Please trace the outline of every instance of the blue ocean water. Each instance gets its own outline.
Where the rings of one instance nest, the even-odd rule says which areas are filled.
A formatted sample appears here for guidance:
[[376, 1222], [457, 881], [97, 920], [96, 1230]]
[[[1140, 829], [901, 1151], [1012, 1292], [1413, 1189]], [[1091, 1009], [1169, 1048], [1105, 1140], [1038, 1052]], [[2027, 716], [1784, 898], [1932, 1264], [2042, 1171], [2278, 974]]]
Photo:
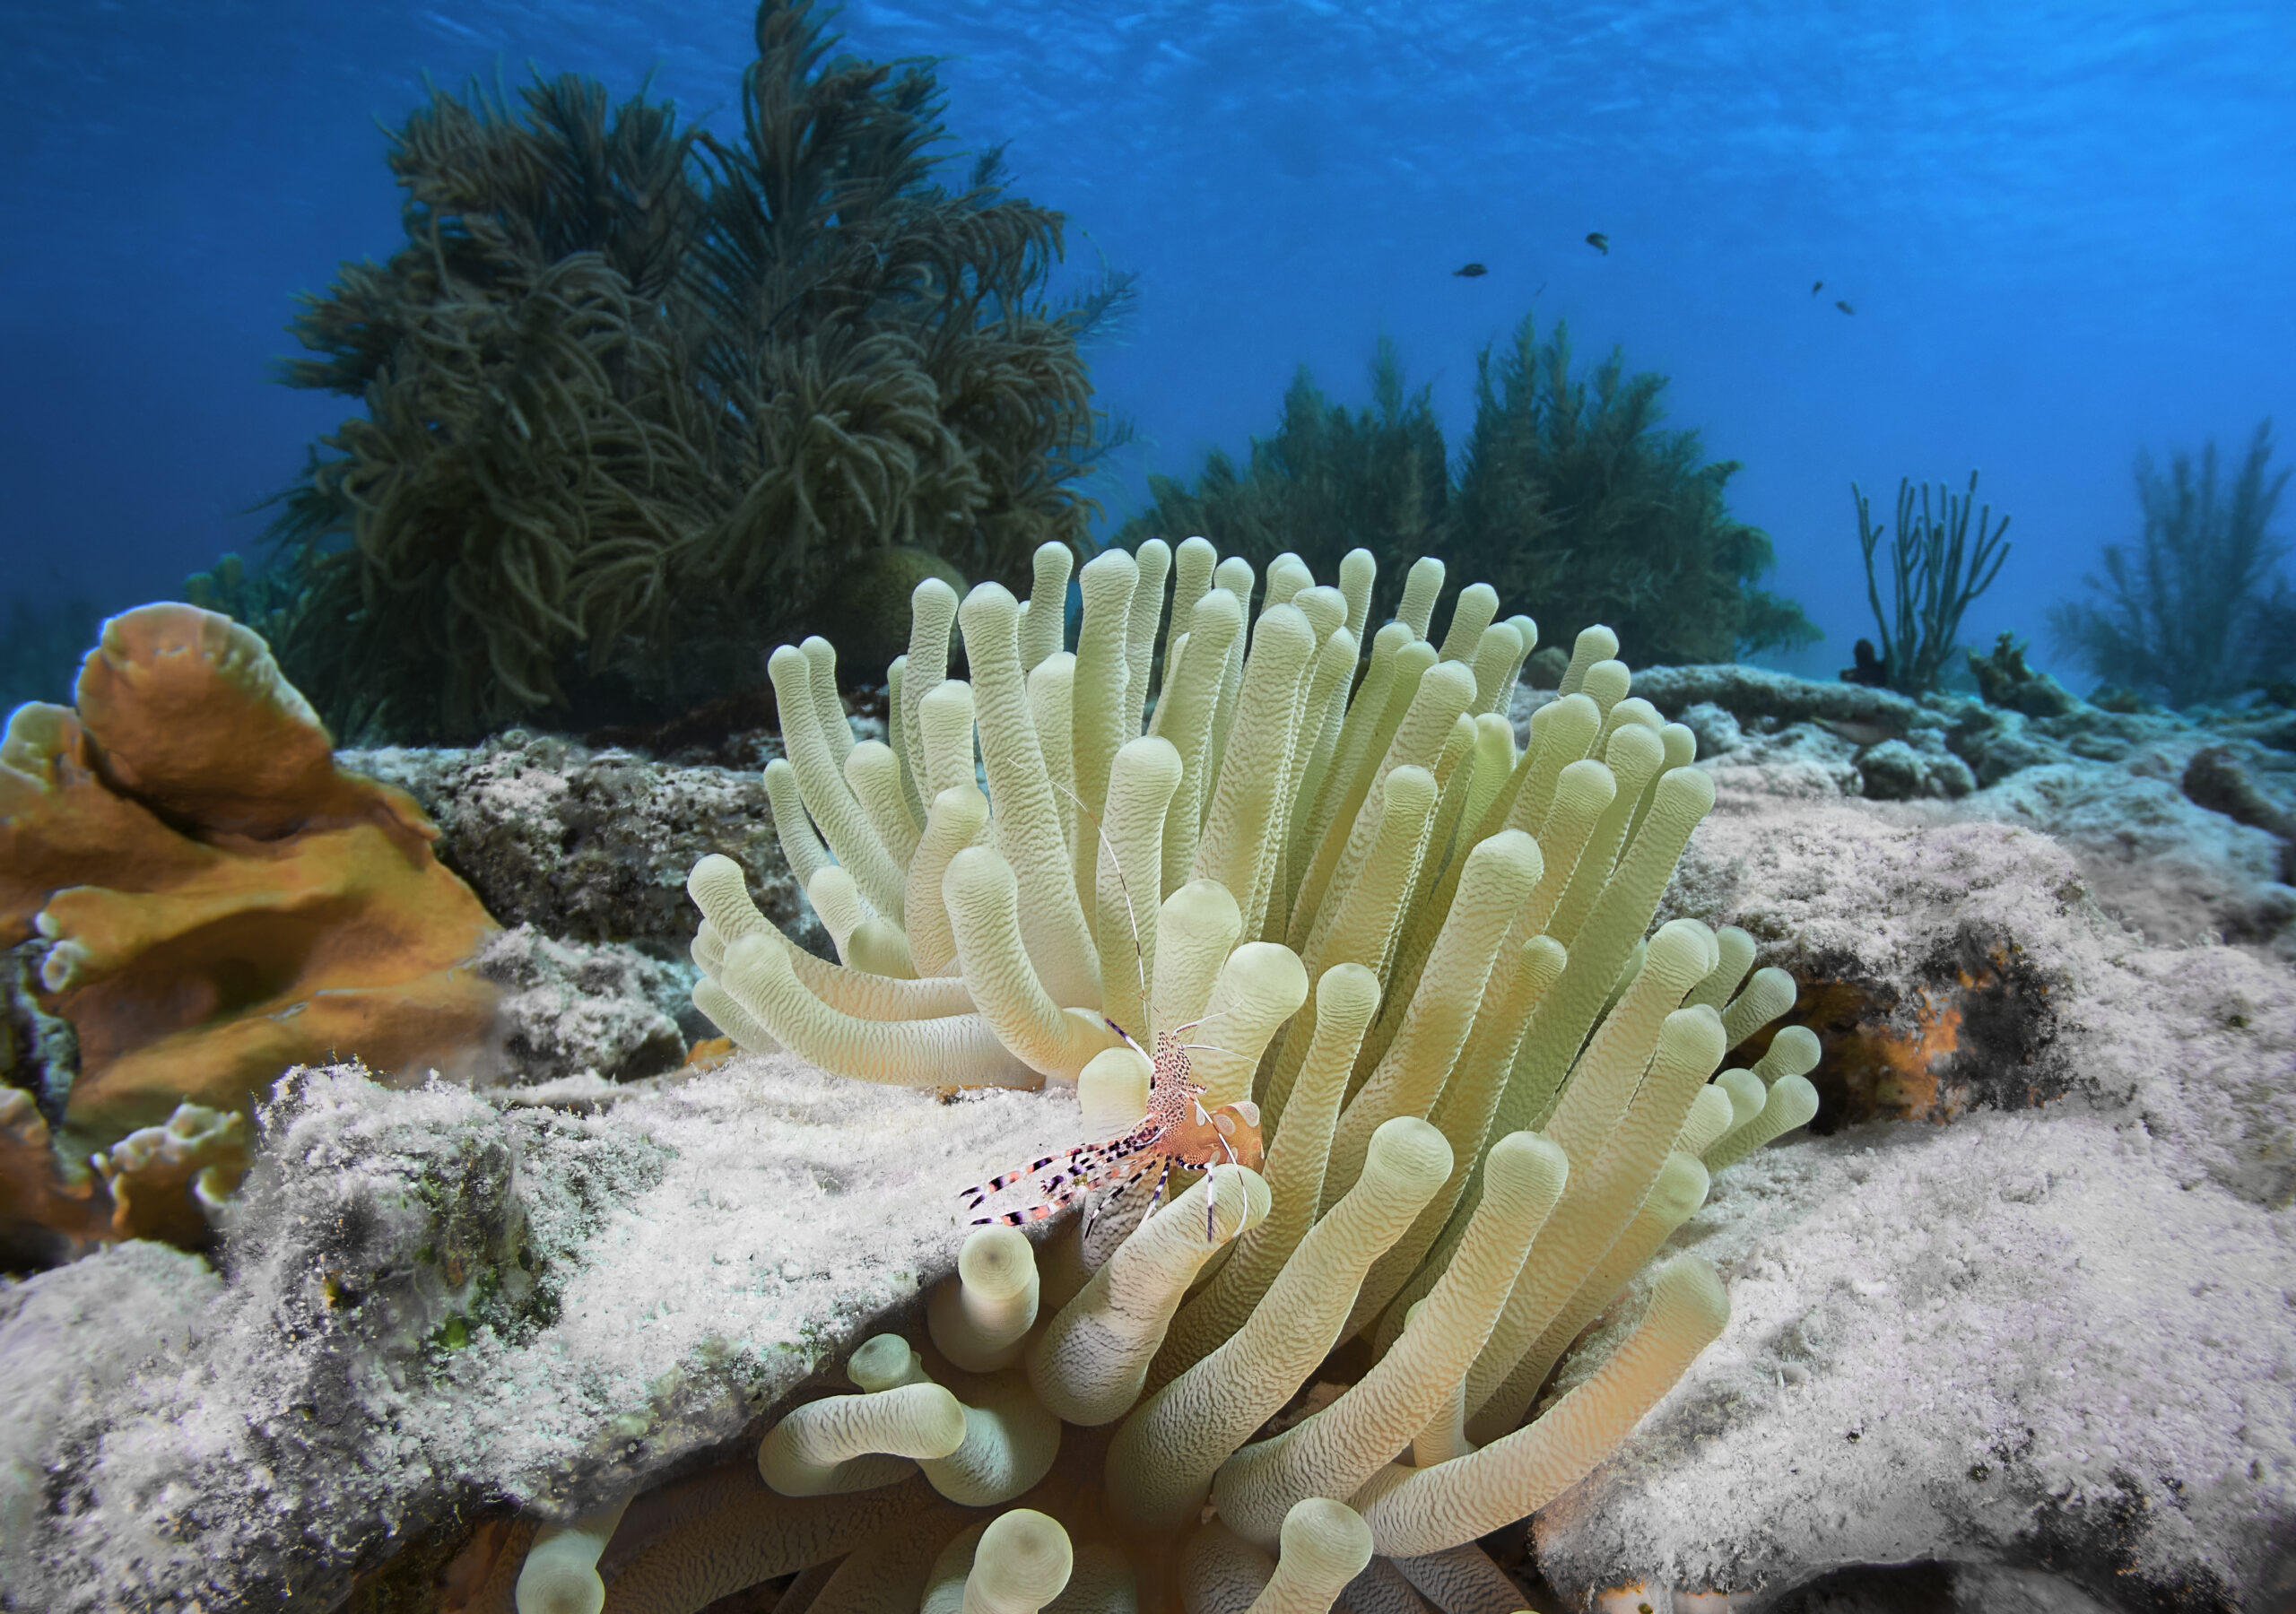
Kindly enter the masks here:
[[[1387, 333], [1433, 391], [1455, 445], [1465, 432], [1474, 352], [1528, 310], [1569, 321], [1580, 350], [1671, 374], [1671, 424], [1699, 428], [1710, 455], [1744, 460], [1732, 505], [1777, 542], [1774, 578], [1830, 635], [1796, 665], [1827, 675], [1869, 628], [1848, 482], [1888, 500], [1899, 477], [1982, 477], [1984, 497], [2014, 516], [2007, 569], [1963, 625], [1976, 643], [2005, 628], [2042, 638], [2042, 607], [2074, 593], [2101, 543], [2135, 534], [2132, 456], [2216, 438], [2232, 453], [2266, 414], [2296, 428], [2295, 8], [2280, 0], [2201, 4], [1665, 0], [1527, 5], [1501, 0], [1164, 0], [1132, 7], [1057, 0], [855, 0], [839, 24], [858, 53], [942, 56], [951, 128], [967, 150], [1006, 142], [1014, 191], [1068, 213], [1070, 264], [1138, 271], [1138, 304], [1093, 356], [1100, 401], [1141, 434], [1095, 489], [1113, 521], [1141, 502], [1149, 471], [1192, 475], [1206, 449], [1273, 429], [1282, 389], [1302, 361], [1335, 396], [1360, 401], [1375, 339]], [[253, 504], [284, 483], [345, 404], [270, 382], [296, 292], [324, 289], [339, 259], [388, 256], [400, 240], [382, 134], [423, 99], [423, 79], [576, 70], [626, 94], [645, 77], [715, 129], [730, 128], [750, 39], [747, 0], [670, 4], [79, 0], [0, 12], [0, 595], [89, 596], [104, 610], [175, 593], [186, 573], [255, 541]]]

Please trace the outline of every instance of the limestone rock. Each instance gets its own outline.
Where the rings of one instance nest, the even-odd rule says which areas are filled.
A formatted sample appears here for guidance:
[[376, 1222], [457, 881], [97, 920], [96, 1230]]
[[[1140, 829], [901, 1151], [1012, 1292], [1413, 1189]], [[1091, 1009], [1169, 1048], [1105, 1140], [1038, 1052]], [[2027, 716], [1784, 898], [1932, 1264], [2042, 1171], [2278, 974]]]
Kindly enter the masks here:
[[1787, 722], [1819, 720], [1858, 725], [1900, 732], [1935, 721], [1919, 702], [1885, 689], [1854, 684], [1813, 681], [1739, 664], [1718, 664], [1675, 667], [1637, 668], [1631, 692], [1650, 701], [1670, 719], [1692, 704], [1710, 703], [1739, 715], [1774, 717]]
[[[1653, 1607], [1693, 1607], [1668, 1592], [1728, 1592], [1732, 1608], [1769, 1608], [1788, 1592], [1866, 1566], [1926, 1560], [1997, 1577], [2040, 1565], [2103, 1607], [2197, 1610], [2257, 1602], [2296, 1534], [2296, 1255], [2286, 1210], [2296, 1193], [2296, 975], [2270, 956], [2224, 946], [2157, 947], [2108, 917], [2087, 895], [2077, 859], [2040, 834], [1889, 808], [1729, 794], [1694, 844], [1667, 908], [1746, 924], [1805, 985], [1801, 1020], [1822, 1020], [1822, 1111], [1807, 1141], [1764, 1150], [1718, 1176], [1709, 1203], [1672, 1242], [1716, 1260], [1731, 1285], [1731, 1326], [1618, 1455], [1538, 1518], [1539, 1563], [1565, 1601], [1639, 1583]], [[1631, 1291], [1585, 1348], [1593, 1359], [1637, 1307]]]
[[2072, 763], [2027, 770], [1970, 798], [1962, 806], [1969, 814], [2046, 831], [2072, 854], [2095, 901], [2155, 942], [2173, 943], [2214, 937], [2274, 948], [2296, 959], [2296, 892], [2280, 881], [2282, 850], [2272, 836], [2197, 805], [2169, 780], [2102, 766]]
[[34, 1607], [33, 1588], [47, 1579], [37, 1559], [63, 1532], [53, 1516], [54, 1468], [65, 1434], [104, 1418], [103, 1406], [160, 1358], [190, 1350], [208, 1309], [222, 1291], [222, 1282], [202, 1258], [154, 1243], [133, 1242], [105, 1248], [70, 1266], [0, 1288], [0, 1594], [16, 1607]]
[[2196, 804], [2273, 836], [2281, 845], [2279, 879], [2282, 883], [2296, 883], [2296, 813], [2284, 800], [2276, 800], [2235, 746], [2210, 745], [2194, 753], [2179, 785], [2184, 794]]
[[517, 1084], [543, 1083], [586, 1074], [610, 1082], [662, 1073], [682, 1063], [691, 1041], [712, 1033], [689, 999], [696, 972], [691, 965], [657, 959], [631, 945], [556, 941], [526, 923], [491, 937], [473, 965], [477, 973], [501, 989], [495, 1029], [500, 1049], [494, 1077]]
[[825, 954], [830, 943], [789, 876], [775, 836], [760, 772], [659, 764], [622, 750], [597, 751], [556, 737], [513, 731], [476, 749], [388, 749], [345, 754], [345, 761], [405, 788], [439, 822], [442, 855], [507, 925], [528, 923], [560, 941], [636, 943], [660, 958], [683, 959], [696, 923], [683, 884], [692, 863], [706, 852], [719, 852], [743, 863], [761, 907], [787, 933]]
[[[964, 1223], [956, 1188], [1072, 1141], [1082, 1126], [1073, 1096], [983, 1092], [958, 1101], [827, 1077], [789, 1059], [745, 1056], [706, 1074], [629, 1084], [587, 1115], [498, 1105], [449, 1083], [394, 1092], [349, 1068], [299, 1073], [264, 1118], [263, 1151], [227, 1233], [222, 1284], [199, 1262], [170, 1268], [168, 1304], [114, 1309], [107, 1301], [114, 1267], [86, 1261], [0, 1289], [0, 1385], [54, 1413], [0, 1434], [0, 1477], [45, 1474], [48, 1501], [24, 1504], [31, 1523], [0, 1544], [16, 1597], [54, 1614], [103, 1609], [326, 1610], [401, 1545], [503, 1499], [553, 1517], [726, 1451], [772, 1402], [953, 1263]], [[54, 1320], [78, 1314], [106, 1332], [103, 1373], [91, 1376], [52, 1328], [12, 1332], [8, 1319], [35, 1308]]]
[[[1699, 760], [1725, 792], [1799, 800], [1849, 796], [1918, 804], [1956, 819], [2012, 823], [2051, 835], [2074, 856], [2081, 881], [2094, 901], [2156, 943], [2213, 937], [2296, 955], [2296, 733], [2274, 727], [2280, 709], [2249, 707], [2186, 713], [2109, 711], [2079, 702], [2058, 716], [2037, 716], [1942, 694], [1917, 703], [1883, 690], [1824, 683], [1738, 666], [1639, 671], [1632, 688], [1699, 736]], [[1520, 694], [1515, 711], [1520, 720], [1545, 697]]]

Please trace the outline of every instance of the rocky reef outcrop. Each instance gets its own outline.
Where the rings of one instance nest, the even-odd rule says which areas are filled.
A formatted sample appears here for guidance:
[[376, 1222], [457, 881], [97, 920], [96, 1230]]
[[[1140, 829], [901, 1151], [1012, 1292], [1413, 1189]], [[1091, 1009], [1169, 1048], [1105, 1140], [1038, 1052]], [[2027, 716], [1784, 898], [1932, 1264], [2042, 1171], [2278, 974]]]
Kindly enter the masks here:
[[[1795, 1020], [1820, 1033], [1819, 1115], [1807, 1132], [1737, 1163], [1667, 1247], [1713, 1261], [1731, 1293], [1730, 1324], [1622, 1447], [1531, 1523], [1482, 1543], [1529, 1607], [2215, 1609], [2274, 1606], [2296, 1540], [2296, 1435], [2287, 1294], [2296, 1291], [2296, 997], [2280, 856], [2292, 753], [2274, 713], [2022, 715], [1725, 668], [1638, 673], [1633, 691], [1694, 729], [1718, 796], [1658, 913], [1739, 927], [1797, 984]], [[469, 846], [534, 860], [583, 812], [596, 860], [481, 960], [527, 1029], [505, 1038], [502, 1085], [391, 1091], [347, 1069], [299, 1077], [267, 1114], [219, 1265], [136, 1243], [0, 1290], [0, 1361], [14, 1407], [1, 1459], [8, 1593], [24, 1607], [338, 1606], [379, 1607], [489, 1607], [530, 1525], [638, 1488], [618, 1565], [691, 1497], [754, 1472], [755, 1440], [789, 1405], [831, 1389], [855, 1341], [917, 1322], [961, 1240], [956, 1186], [1069, 1141], [1085, 1124], [1065, 1092], [936, 1095], [838, 1081], [778, 1055], [662, 1068], [683, 1025], [665, 869], [701, 850], [728, 850], [770, 906], [778, 855], [742, 852], [742, 778], [534, 740], [380, 761], [439, 818], [445, 861], [478, 870]], [[1543, 1393], [1560, 1396], [1635, 1323], [1644, 1295], [1631, 1286]], [[1331, 1399], [1354, 1367], [1335, 1359], [1271, 1429]], [[725, 803], [691, 821], [671, 802]], [[92, 1328], [103, 1350], [57, 1349]]]

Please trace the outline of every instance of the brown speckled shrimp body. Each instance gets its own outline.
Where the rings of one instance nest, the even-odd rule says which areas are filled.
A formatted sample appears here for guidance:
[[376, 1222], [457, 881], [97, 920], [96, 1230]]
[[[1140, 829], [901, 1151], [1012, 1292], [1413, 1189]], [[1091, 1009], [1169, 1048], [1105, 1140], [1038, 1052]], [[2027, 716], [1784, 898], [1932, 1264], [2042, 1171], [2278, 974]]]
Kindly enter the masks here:
[[[1223, 1162], [1257, 1169], [1264, 1158], [1258, 1106], [1246, 1098], [1208, 1111], [1200, 1101], [1206, 1089], [1193, 1080], [1189, 1052], [1207, 1045], [1183, 1045], [1178, 1037], [1202, 1021], [1156, 1034], [1152, 1056], [1111, 1019], [1106, 1022], [1130, 1046], [1150, 1059], [1152, 1072], [1146, 1115], [1139, 1126], [1119, 1138], [1073, 1148], [961, 1191], [970, 1210], [978, 1210], [993, 1193], [1048, 1167], [1057, 1167], [1036, 1184], [1044, 1200], [1025, 1209], [975, 1219], [975, 1225], [1019, 1225], [1048, 1219], [1080, 1194], [1112, 1184], [1112, 1190], [1092, 1211], [1088, 1227], [1152, 1166], [1159, 1167], [1151, 1205], [1160, 1201], [1173, 1167], [1201, 1170]], [[1206, 1184], [1206, 1242], [1213, 1237], [1216, 1187]]]

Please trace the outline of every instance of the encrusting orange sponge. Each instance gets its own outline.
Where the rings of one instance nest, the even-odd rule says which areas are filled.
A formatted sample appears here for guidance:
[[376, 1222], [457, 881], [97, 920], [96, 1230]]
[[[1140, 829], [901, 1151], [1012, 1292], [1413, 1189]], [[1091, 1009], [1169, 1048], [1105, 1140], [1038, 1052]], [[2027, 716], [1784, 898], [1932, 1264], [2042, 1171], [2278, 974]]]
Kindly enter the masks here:
[[61, 1158], [75, 1163], [137, 1129], [163, 1125], [182, 1102], [245, 1112], [290, 1065], [358, 1057], [379, 1073], [415, 1078], [479, 1046], [496, 1006], [493, 988], [463, 966], [497, 925], [467, 886], [432, 855], [436, 829], [405, 793], [336, 768], [327, 732], [254, 633], [223, 616], [184, 604], [159, 603], [110, 619], [78, 676], [75, 707], [31, 703], [13, 712], [0, 746], [0, 947], [42, 936], [48, 943], [39, 971], [46, 1003], [75, 1028], [81, 1058], [57, 1138]]

